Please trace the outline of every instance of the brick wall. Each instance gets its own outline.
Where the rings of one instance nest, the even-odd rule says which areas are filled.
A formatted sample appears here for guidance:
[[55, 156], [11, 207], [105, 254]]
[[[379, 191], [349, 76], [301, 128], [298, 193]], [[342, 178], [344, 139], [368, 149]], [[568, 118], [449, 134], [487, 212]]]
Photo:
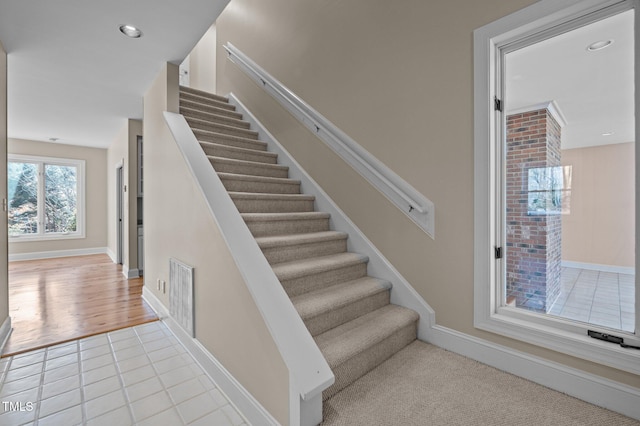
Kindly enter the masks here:
[[507, 297], [515, 296], [516, 306], [537, 311], [547, 312], [560, 294], [561, 284], [561, 217], [559, 212], [530, 209], [530, 197], [543, 198], [550, 195], [539, 192], [529, 192], [536, 186], [530, 183], [531, 171], [544, 173], [552, 167], [560, 166], [561, 154], [561, 127], [546, 108], [538, 110], [514, 114], [507, 117], [506, 190], [506, 204], [507, 246], [506, 250], [507, 274]]

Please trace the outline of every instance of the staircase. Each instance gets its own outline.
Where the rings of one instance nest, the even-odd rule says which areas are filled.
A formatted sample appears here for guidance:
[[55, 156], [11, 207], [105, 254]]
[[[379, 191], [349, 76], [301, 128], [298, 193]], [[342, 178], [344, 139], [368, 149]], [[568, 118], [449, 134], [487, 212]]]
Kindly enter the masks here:
[[287, 166], [278, 165], [278, 155], [267, 151], [267, 143], [258, 140], [258, 135], [227, 100], [223, 97], [188, 88], [180, 87], [180, 112], [186, 119], [247, 225], [335, 375], [335, 383], [323, 392], [323, 400], [327, 400], [416, 339], [418, 314], [411, 310], [390, 303], [391, 283], [367, 275], [368, 257], [347, 251], [348, 234], [330, 229], [329, 214], [314, 210], [314, 195], [300, 194], [300, 181], [289, 179]]

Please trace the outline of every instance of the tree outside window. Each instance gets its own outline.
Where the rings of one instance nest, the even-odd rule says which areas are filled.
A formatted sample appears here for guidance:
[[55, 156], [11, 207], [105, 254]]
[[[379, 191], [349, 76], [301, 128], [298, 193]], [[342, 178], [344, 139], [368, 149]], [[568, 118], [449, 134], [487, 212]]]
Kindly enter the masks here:
[[47, 162], [46, 159], [10, 158], [8, 164], [8, 227], [9, 237], [44, 237], [65, 236], [81, 234], [79, 227], [79, 199], [81, 195], [79, 178], [82, 174], [80, 162], [72, 160], [77, 164], [65, 164], [63, 160]]

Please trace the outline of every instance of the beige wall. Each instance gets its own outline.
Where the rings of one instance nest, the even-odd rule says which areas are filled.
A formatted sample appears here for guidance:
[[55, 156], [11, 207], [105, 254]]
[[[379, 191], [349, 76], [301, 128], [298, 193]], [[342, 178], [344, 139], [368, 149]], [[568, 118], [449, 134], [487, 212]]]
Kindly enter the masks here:
[[[234, 92], [285, 146], [435, 310], [437, 323], [455, 330], [639, 387], [640, 377], [483, 331], [474, 328], [473, 175], [473, 30], [531, 4], [534, 0], [425, 1], [391, 2], [380, 0], [355, 0], [348, 2], [320, 2], [309, 0], [233, 0], [217, 21], [218, 93]], [[221, 46], [230, 41], [436, 204], [436, 239], [432, 240], [380, 194], [299, 124], [230, 62]]]
[[[0, 43], [0, 199], [7, 199], [7, 183], [6, 178], [7, 170], [6, 165], [7, 143], [7, 55], [1, 42]], [[8, 295], [8, 247], [7, 240], [8, 236], [7, 229], [7, 214], [4, 210], [0, 210], [0, 312], [0, 325], [5, 321], [9, 314]]]
[[105, 181], [107, 150], [96, 148], [90, 148], [71, 145], [15, 139], [8, 139], [8, 153], [85, 160], [85, 204], [86, 208], [85, 217], [85, 238], [45, 241], [23, 242], [9, 243], [9, 254], [19, 254], [65, 250], [88, 249], [104, 249], [107, 245], [107, 185]]
[[177, 112], [178, 66], [169, 64], [164, 66], [144, 97], [145, 173], [144, 191], [145, 203], [144, 213], [145, 241], [145, 287], [168, 306], [169, 287], [164, 294], [156, 288], [158, 278], [169, 283], [169, 259], [173, 257], [194, 267], [196, 337], [253, 396], [281, 423], [288, 424], [289, 377], [287, 369], [216, 225], [162, 116], [163, 110]]
[[137, 136], [142, 134], [142, 122], [138, 120], [127, 120], [107, 151], [107, 226], [108, 230], [107, 235], [109, 253], [115, 258], [117, 254], [117, 201], [116, 178], [116, 165], [123, 164], [123, 180], [127, 188], [124, 203], [124, 219], [123, 266], [127, 269], [138, 269], [137, 216]]
[[190, 87], [212, 93], [216, 93], [216, 26], [214, 23], [194, 48], [189, 55], [190, 77]]
[[562, 216], [562, 260], [566, 261], [635, 268], [635, 143], [624, 143], [594, 147], [562, 150], [562, 165], [572, 165], [572, 179], [570, 213]]

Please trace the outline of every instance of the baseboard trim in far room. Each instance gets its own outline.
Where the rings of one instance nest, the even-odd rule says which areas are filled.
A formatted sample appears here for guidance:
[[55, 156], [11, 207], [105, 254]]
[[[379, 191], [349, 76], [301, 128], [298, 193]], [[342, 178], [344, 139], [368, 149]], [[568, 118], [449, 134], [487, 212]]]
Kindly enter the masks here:
[[635, 267], [626, 267], [620, 266], [589, 263], [569, 261], [561, 260], [561, 267], [566, 267], [580, 269], [614, 273], [633, 275], [635, 275]]
[[197, 339], [191, 337], [170, 315], [167, 307], [145, 286], [143, 290], [142, 297], [156, 313], [160, 320], [164, 322], [182, 344], [191, 354], [205, 371], [213, 380], [218, 388], [224, 393], [227, 398], [250, 423], [256, 425], [279, 425], [277, 421], [229, 372]]
[[24, 253], [9, 253], [8, 261], [35, 260], [40, 259], [67, 257], [100, 254], [109, 254], [109, 251], [107, 247], [94, 247], [96, 248], [75, 249], [63, 250], [47, 251]]
[[583, 371], [528, 354], [442, 326], [436, 325], [430, 330], [429, 343], [523, 378], [590, 403], [619, 413], [640, 421], [640, 389], [633, 387]]

